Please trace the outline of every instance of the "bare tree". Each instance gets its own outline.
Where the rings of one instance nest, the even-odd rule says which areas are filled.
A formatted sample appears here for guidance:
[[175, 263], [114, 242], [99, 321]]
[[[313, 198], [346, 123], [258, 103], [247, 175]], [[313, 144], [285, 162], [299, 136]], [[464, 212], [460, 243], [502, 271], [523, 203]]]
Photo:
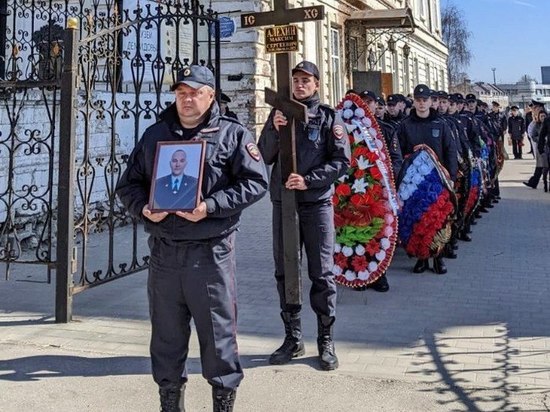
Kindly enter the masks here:
[[469, 48], [468, 41], [471, 36], [471, 32], [467, 28], [466, 22], [462, 12], [455, 4], [449, 1], [446, 5], [442, 12], [442, 34], [443, 42], [447, 45], [449, 53], [447, 67], [448, 73], [448, 77], [450, 85], [455, 85], [459, 83], [461, 75], [468, 66], [471, 60], [471, 52]]

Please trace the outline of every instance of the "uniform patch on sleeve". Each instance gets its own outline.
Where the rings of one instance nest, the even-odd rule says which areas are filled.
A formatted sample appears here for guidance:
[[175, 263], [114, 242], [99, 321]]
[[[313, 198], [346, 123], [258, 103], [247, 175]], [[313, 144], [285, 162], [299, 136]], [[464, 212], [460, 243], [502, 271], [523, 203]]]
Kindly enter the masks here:
[[259, 150], [256, 144], [254, 143], [248, 143], [246, 146], [246, 148], [250, 156], [255, 160], [259, 162], [261, 158], [261, 155]]
[[333, 127], [333, 133], [336, 138], [337, 139], [339, 140], [343, 138], [344, 134], [344, 130], [343, 126], [338, 124]]

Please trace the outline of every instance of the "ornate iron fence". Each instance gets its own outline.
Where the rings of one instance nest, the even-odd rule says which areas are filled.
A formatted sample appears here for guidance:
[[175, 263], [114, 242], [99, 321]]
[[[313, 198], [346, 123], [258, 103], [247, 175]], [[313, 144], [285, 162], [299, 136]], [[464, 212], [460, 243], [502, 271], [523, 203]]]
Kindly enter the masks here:
[[[5, 157], [8, 170], [0, 169], [0, 262], [5, 262], [8, 278], [10, 265], [21, 262], [46, 263], [49, 269], [57, 268], [57, 280], [60, 284], [59, 267], [67, 267], [68, 296], [86, 289], [147, 268], [147, 250], [140, 224], [129, 217], [115, 197], [114, 190], [130, 153], [143, 132], [173, 100], [169, 89], [178, 70], [190, 64], [204, 64], [214, 71], [219, 87], [220, 47], [218, 17], [212, 9], [195, 0], [185, 1], [104, 0], [54, 1], [8, 0], [6, 29], [5, 78], [0, 81], [1, 101], [9, 115], [4, 125], [0, 114], [0, 157]], [[68, 134], [59, 135], [59, 120], [63, 125], [73, 120], [76, 128], [74, 145], [75, 155], [74, 184], [70, 191], [72, 210], [57, 209], [63, 202], [55, 197], [59, 166], [65, 159], [58, 158], [61, 144], [67, 144]], [[70, 51], [65, 48], [62, 30], [71, 16], [79, 19], [76, 35], [75, 103], [70, 107], [59, 108], [61, 63]], [[74, 237], [62, 246], [71, 249], [56, 255], [71, 260], [64, 263], [54, 259], [56, 233], [59, 225], [62, 220], [70, 219], [74, 226]], [[30, 250], [19, 233], [35, 221], [38, 228]], [[40, 170], [41, 176], [28, 183], [17, 176]], [[35, 122], [37, 106], [44, 110], [40, 122]], [[27, 121], [20, 113], [28, 109], [31, 120]], [[21, 218], [27, 210], [27, 221]]]

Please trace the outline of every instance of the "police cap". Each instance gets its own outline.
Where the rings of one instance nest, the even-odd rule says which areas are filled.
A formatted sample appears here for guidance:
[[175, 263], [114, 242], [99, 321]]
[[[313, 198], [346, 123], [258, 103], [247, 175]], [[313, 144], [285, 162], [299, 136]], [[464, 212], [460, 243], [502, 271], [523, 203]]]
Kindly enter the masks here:
[[532, 100], [532, 105], [535, 106], [540, 107], [544, 107], [545, 105], [545, 103], [540, 101]]
[[176, 82], [172, 85], [171, 90], [174, 91], [180, 84], [185, 84], [192, 88], [196, 89], [200, 88], [204, 86], [208, 86], [215, 90], [215, 79], [213, 73], [206, 66], [194, 65], [189, 66], [189, 67], [179, 70], [177, 74]]
[[441, 90], [437, 92], [437, 97], [440, 99], [449, 99], [449, 94], [445, 91]]
[[371, 99], [375, 101], [378, 99], [378, 96], [373, 92], [369, 90], [366, 90], [360, 93], [360, 97], [363, 99]]
[[498, 107], [500, 107], [500, 103], [496, 101], [492, 101], [492, 105]]
[[320, 76], [318, 68], [314, 63], [307, 61], [304, 60], [296, 65], [292, 70], [292, 75], [293, 75], [298, 72], [303, 72], [309, 75], [310, 75], [314, 76], [318, 81], [320, 78]]
[[455, 93], [456, 96], [458, 100], [458, 103], [464, 103], [465, 101], [464, 96], [460, 93]]
[[460, 99], [457, 93], [452, 93], [454, 94], [450, 94], [448, 98], [451, 103], [459, 103], [460, 101]]
[[436, 99], [438, 98], [438, 94], [437, 91], [433, 90], [435, 89], [430, 89], [430, 95], [432, 98], [436, 98]]
[[400, 100], [399, 95], [395, 94], [392, 94], [388, 96], [387, 101], [387, 105], [389, 106], [393, 106], [397, 104]]
[[467, 94], [465, 98], [466, 102], [477, 102], [477, 97], [473, 94]]
[[427, 85], [423, 84], [420, 84], [415, 87], [413, 94], [414, 98], [430, 98], [431, 96], [431, 90]]
[[519, 110], [519, 107], [516, 105], [512, 105], [510, 109], [513, 110]]
[[379, 97], [376, 99], [376, 103], [381, 105], [384, 106], [386, 105], [386, 103], [383, 97]]

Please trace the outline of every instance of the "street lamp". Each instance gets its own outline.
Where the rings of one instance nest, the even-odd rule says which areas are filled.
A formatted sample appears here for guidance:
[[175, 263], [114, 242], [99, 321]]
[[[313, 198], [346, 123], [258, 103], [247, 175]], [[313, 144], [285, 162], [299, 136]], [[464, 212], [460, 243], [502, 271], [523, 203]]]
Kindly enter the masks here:
[[388, 41], [388, 48], [391, 52], [395, 52], [396, 41], [394, 40], [392, 36], [391, 35]]
[[409, 45], [407, 44], [406, 43], [403, 47], [403, 54], [405, 58], [408, 58], [410, 54], [410, 52], [411, 50]]
[[493, 72], [493, 84], [496, 85], [496, 68], [491, 68], [491, 69]]

